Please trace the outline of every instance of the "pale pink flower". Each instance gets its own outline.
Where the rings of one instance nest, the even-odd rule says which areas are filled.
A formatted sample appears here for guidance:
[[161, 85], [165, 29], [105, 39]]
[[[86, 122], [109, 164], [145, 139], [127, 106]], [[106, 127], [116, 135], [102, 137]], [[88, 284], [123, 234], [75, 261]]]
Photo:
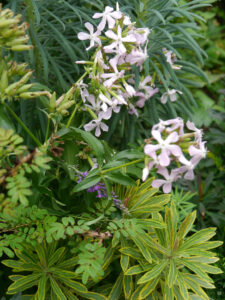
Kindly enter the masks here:
[[133, 48], [131, 52], [126, 56], [126, 62], [130, 63], [131, 65], [136, 64], [139, 66], [140, 66], [144, 63], [148, 56], [147, 53], [147, 48], [146, 46], [144, 51], [140, 48], [141, 49], [137, 49]]
[[117, 49], [119, 50], [121, 54], [126, 53], [126, 48], [123, 43], [126, 42], [135, 42], [136, 40], [134, 36], [132, 35], [127, 35], [126, 37], [122, 37], [122, 30], [120, 26], [118, 26], [117, 30], [117, 34], [116, 34], [111, 30], [106, 31], [105, 34], [106, 36], [114, 41], [113, 43], [109, 45], [104, 47], [105, 50], [110, 49], [108, 50]]
[[194, 173], [193, 171], [194, 169], [201, 159], [201, 157], [195, 156], [189, 161], [182, 155], [179, 157], [179, 161], [185, 165], [179, 168], [180, 172], [185, 173], [184, 178], [184, 179], [189, 180], [193, 180], [194, 178]]
[[91, 130], [95, 129], [95, 134], [98, 138], [100, 136], [101, 132], [101, 130], [106, 131], [108, 131], [108, 126], [104, 123], [102, 122], [102, 118], [100, 117], [97, 119], [93, 120], [90, 122], [84, 125], [85, 132], [86, 131], [93, 131]]
[[161, 187], [162, 186], [164, 194], [165, 193], [170, 193], [170, 192], [172, 188], [172, 182], [176, 181], [180, 176], [176, 169], [172, 170], [170, 174], [169, 174], [167, 169], [162, 167], [159, 167], [157, 173], [161, 174], [165, 179], [166, 180], [161, 179], [157, 179], [152, 182], [152, 187], [157, 188]]
[[137, 44], [138, 44], [142, 46], [145, 44], [148, 38], [148, 36], [150, 32], [149, 28], [137, 28], [137, 29], [135, 28], [132, 32], [134, 35], [136, 39]]
[[158, 158], [161, 166], [168, 166], [170, 163], [170, 159], [169, 155], [172, 154], [177, 157], [178, 157], [183, 153], [178, 145], [170, 144], [177, 142], [179, 139], [177, 132], [173, 132], [164, 140], [162, 139], [160, 131], [152, 130], [152, 136], [153, 136], [155, 140], [159, 143], [155, 145], [149, 144], [144, 147], [144, 150], [145, 154], [151, 156], [149, 157], [153, 157], [153, 155], [156, 155], [156, 151], [161, 150], [161, 152]]
[[195, 139], [197, 142], [201, 142], [202, 140], [202, 130], [198, 129], [193, 122], [187, 121], [186, 125], [188, 129], [195, 132]]
[[174, 65], [174, 64], [177, 60], [176, 56], [171, 50], [169, 51], [165, 48], [162, 49], [164, 54], [166, 58], [168, 63], [170, 64], [173, 69], [177, 70], [181, 69], [181, 66], [177, 65]]
[[103, 78], [109, 78], [105, 81], [104, 81], [103, 85], [107, 87], [108, 88], [110, 88], [113, 84], [113, 83], [119, 79], [124, 77], [124, 75], [125, 71], [123, 69], [122, 71], [113, 73], [105, 73], [100, 76]]
[[78, 34], [78, 38], [81, 40], [90, 40], [90, 46], [87, 48], [86, 49], [87, 51], [92, 48], [95, 44], [96, 43], [97, 45], [101, 45], [101, 41], [99, 37], [99, 36], [101, 33], [100, 29], [99, 31], [98, 29], [94, 34], [94, 28], [92, 24], [88, 22], [87, 22], [84, 24], [87, 29], [88, 29], [90, 33], [89, 34], [84, 32], [79, 32]]
[[202, 142], [198, 144], [199, 148], [198, 148], [193, 145], [191, 145], [188, 149], [190, 156], [194, 156], [202, 158], [205, 158], [207, 154], [207, 149], [205, 147], [205, 143], [207, 142]]
[[135, 88], [125, 82], [124, 84], [126, 91], [130, 97], [132, 97], [136, 94], [136, 90], [134, 89]]
[[173, 102], [177, 100], [177, 96], [176, 93], [182, 94], [182, 92], [174, 89], [170, 90], [169, 90], [161, 96], [161, 103], [165, 104], [168, 100], [169, 97], [170, 99], [170, 101]]
[[104, 12], [102, 13], [95, 13], [93, 16], [94, 19], [102, 18], [102, 19], [98, 26], [98, 29], [102, 31], [105, 27], [107, 21], [108, 22], [108, 26], [110, 29], [114, 27], [115, 25], [115, 19], [120, 19], [122, 17], [122, 13], [119, 11], [114, 11], [114, 9], [112, 7], [106, 6]]

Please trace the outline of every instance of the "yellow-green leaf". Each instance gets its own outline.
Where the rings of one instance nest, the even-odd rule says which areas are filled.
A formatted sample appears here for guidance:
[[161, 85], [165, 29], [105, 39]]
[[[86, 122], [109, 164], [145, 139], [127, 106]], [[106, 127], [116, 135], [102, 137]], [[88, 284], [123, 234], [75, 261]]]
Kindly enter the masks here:
[[123, 274], [121, 273], [117, 279], [108, 297], [108, 300], [112, 300], [119, 299], [120, 295], [122, 291], [123, 279]]
[[149, 282], [144, 286], [140, 292], [139, 298], [140, 300], [142, 299], [146, 299], [146, 297], [150, 295], [155, 288], [159, 280], [158, 276], [157, 278], [156, 278]]
[[14, 294], [25, 290], [37, 284], [41, 275], [40, 273], [38, 274], [34, 274], [26, 276], [16, 281], [12, 284], [9, 287], [7, 293], [10, 294]]
[[152, 269], [140, 278], [137, 283], [140, 284], [146, 283], [146, 282], [150, 281], [160, 275], [161, 273], [164, 269], [168, 263], [168, 261], [166, 260], [162, 260], [160, 263], [160, 264], [155, 265]]
[[66, 296], [64, 294], [58, 284], [52, 276], [51, 275], [50, 280], [52, 289], [57, 296], [60, 300], [67, 300]]
[[169, 288], [171, 288], [176, 280], [177, 276], [177, 269], [176, 264], [174, 260], [175, 259], [170, 259], [170, 263], [168, 276], [167, 279]]
[[123, 279], [123, 287], [125, 298], [126, 299], [128, 299], [129, 300], [133, 291], [133, 281], [132, 276], [124, 276]]

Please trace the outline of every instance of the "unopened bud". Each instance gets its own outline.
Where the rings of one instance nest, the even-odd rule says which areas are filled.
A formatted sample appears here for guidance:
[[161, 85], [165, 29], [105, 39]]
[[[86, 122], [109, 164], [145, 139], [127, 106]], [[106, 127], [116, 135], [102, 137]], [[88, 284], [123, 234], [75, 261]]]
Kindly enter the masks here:
[[31, 49], [34, 47], [31, 45], [15, 45], [17, 46], [12, 46], [11, 49], [13, 51], [26, 51]]
[[51, 97], [49, 103], [49, 111], [50, 113], [54, 112], [54, 111], [56, 107], [56, 93], [54, 92]]

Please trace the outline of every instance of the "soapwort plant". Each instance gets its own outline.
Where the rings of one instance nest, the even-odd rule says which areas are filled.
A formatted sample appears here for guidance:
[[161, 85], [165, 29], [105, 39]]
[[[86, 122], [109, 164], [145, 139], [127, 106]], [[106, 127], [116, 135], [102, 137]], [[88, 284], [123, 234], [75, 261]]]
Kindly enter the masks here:
[[[187, 132], [182, 118], [161, 120], [152, 127], [152, 136], [138, 149], [129, 149], [119, 152], [98, 138], [102, 131], [111, 131], [106, 122], [123, 107], [131, 114], [138, 115], [145, 104], [154, 94], [159, 93], [159, 87], [154, 85], [154, 78], [144, 71], [150, 29], [137, 27], [128, 16], [122, 12], [117, 4], [116, 9], [106, 6], [103, 12], [94, 14], [92, 18], [99, 21], [96, 30], [90, 22], [85, 23], [86, 31], [79, 31], [78, 38], [87, 43], [87, 49], [93, 52], [91, 60], [76, 62], [85, 66], [85, 72], [63, 95], [57, 96], [55, 92], [36, 83], [26, 65], [13, 62], [9, 52], [30, 49], [25, 31], [28, 25], [20, 23], [22, 18], [8, 9], [0, 9], [1, 50], [9, 55], [1, 54], [1, 87], [0, 112], [2, 116], [0, 132], [0, 254], [4, 266], [13, 269], [9, 279], [13, 282], [6, 287], [6, 293], [17, 297], [42, 300], [49, 299], [111, 299], [209, 299], [204, 288], [215, 288], [209, 274], [218, 274], [222, 271], [211, 264], [219, 260], [211, 250], [221, 245], [220, 241], [210, 240], [215, 234], [215, 228], [208, 228], [191, 233], [197, 212], [191, 212], [180, 221], [175, 203], [169, 196], [173, 182], [184, 173], [185, 180], [194, 179], [193, 169], [207, 153], [201, 130], [190, 121], [186, 122]], [[28, 101], [40, 101], [43, 105], [41, 111], [47, 120], [44, 134], [35, 135], [28, 124], [17, 115], [21, 99]], [[180, 69], [173, 52], [163, 49], [162, 53], [169, 64], [176, 70]], [[168, 97], [173, 102], [180, 90], [167, 90], [168, 95], [162, 94], [161, 103]], [[153, 178], [154, 167], [166, 180]], [[158, 190], [162, 185], [164, 194]], [[135, 78], [138, 71], [140, 81]], [[80, 124], [74, 127], [74, 120]], [[95, 130], [95, 136], [89, 131]]]

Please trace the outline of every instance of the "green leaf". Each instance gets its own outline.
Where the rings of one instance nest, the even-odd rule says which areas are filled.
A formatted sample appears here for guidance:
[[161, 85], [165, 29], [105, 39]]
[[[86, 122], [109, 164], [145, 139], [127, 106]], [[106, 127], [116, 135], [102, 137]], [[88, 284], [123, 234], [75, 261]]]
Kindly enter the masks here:
[[215, 232], [216, 228], [205, 228], [207, 229], [203, 229], [197, 232], [185, 240], [183, 244], [179, 249], [179, 251], [189, 248], [195, 245], [196, 244], [200, 244], [205, 242], [212, 238], [216, 233]]
[[133, 291], [133, 281], [132, 276], [124, 276], [123, 281], [123, 287], [125, 298], [126, 299], [128, 299], [129, 300]]
[[98, 175], [96, 175], [89, 177], [85, 177], [84, 180], [83, 180], [75, 186], [75, 187], [72, 191], [72, 193], [75, 193], [89, 188], [93, 186], [98, 183], [101, 179], [102, 178]]
[[159, 278], [156, 278], [152, 280], [145, 285], [141, 290], [139, 295], [139, 299], [146, 299], [146, 297], [148, 297], [156, 287], [157, 284], [159, 280]]
[[122, 291], [123, 279], [123, 274], [121, 273], [117, 279], [108, 297], [108, 300], [112, 300], [119, 299], [120, 295]]
[[43, 274], [41, 277], [39, 282], [38, 285], [37, 298], [40, 300], [45, 299], [46, 290], [46, 286], [48, 278], [47, 278], [46, 274]]
[[[130, 260], [130, 257], [126, 255], [122, 254], [121, 255], [120, 260], [120, 264], [123, 271], [124, 272], [128, 269]], [[122, 237], [121, 240], [121, 246], [123, 247], [127, 246], [127, 243], [124, 237]]]
[[93, 135], [89, 132], [87, 132], [83, 130], [77, 128], [71, 127], [71, 131], [72, 130], [80, 134], [82, 139], [86, 142], [88, 143], [88, 144], [93, 150], [96, 155], [97, 158], [100, 163], [103, 161], [104, 157], [104, 147], [100, 141], [99, 139], [98, 139]]
[[211, 280], [209, 276], [204, 272], [199, 265], [200, 264], [197, 264], [190, 262], [186, 259], [182, 258], [183, 259], [176, 259], [176, 260], [179, 264], [183, 265], [188, 268], [195, 273], [201, 278], [205, 279], [206, 280]]
[[161, 229], [166, 227], [166, 224], [164, 222], [151, 219], [138, 219], [137, 222], [137, 224], [141, 225], [146, 228], [148, 227], [159, 228]]
[[66, 296], [64, 294], [58, 284], [52, 276], [50, 276], [50, 281], [52, 289], [57, 296], [60, 300], [67, 300]]
[[187, 216], [180, 226], [177, 236], [180, 240], [184, 239], [184, 238], [190, 230], [192, 227], [196, 217], [196, 211], [193, 212]]
[[140, 278], [137, 283], [140, 284], [146, 283], [147, 282], [155, 278], [160, 275], [165, 268], [168, 263], [168, 260], [162, 260], [160, 263], [160, 264], [155, 265], [152, 269]]
[[40, 273], [38, 274], [34, 274], [26, 276], [16, 281], [12, 284], [9, 287], [7, 293], [10, 294], [14, 294], [25, 290], [28, 289], [33, 286], [37, 284], [41, 275]]
[[117, 173], [113, 173], [105, 175], [105, 177], [113, 182], [121, 184], [121, 185], [136, 186], [136, 182], [133, 179], [126, 175], [118, 172]]
[[80, 294], [88, 292], [87, 288], [82, 284], [76, 281], [69, 280], [68, 278], [62, 278], [61, 276], [61, 279], [64, 283], [66, 285], [72, 289], [77, 293]]
[[188, 299], [189, 296], [188, 289], [181, 273], [179, 271], [178, 273], [177, 280], [180, 292], [184, 300]]
[[66, 248], [64, 247], [60, 247], [62, 248], [57, 249], [55, 253], [49, 258], [48, 262], [48, 266], [50, 267], [56, 263], [61, 258], [65, 252]]
[[135, 275], [145, 272], [151, 269], [152, 267], [152, 265], [150, 264], [146, 264], [145, 266], [137, 265], [130, 267], [124, 274], [128, 276]]
[[167, 278], [169, 288], [171, 288], [173, 286], [175, 281], [176, 281], [177, 275], [177, 269], [176, 264], [174, 260], [175, 259], [170, 259], [170, 263], [169, 272]]
[[151, 263], [152, 261], [151, 253], [150, 252], [143, 239], [139, 236], [130, 236], [133, 241], [139, 249], [146, 260]]
[[113, 159], [115, 160], [128, 159], [132, 159], [130, 160], [135, 159], [144, 158], [144, 156], [143, 152], [138, 151], [134, 149], [130, 149], [132, 150], [126, 150], [122, 151], [115, 155]]
[[130, 247], [123, 247], [125, 248], [121, 248], [119, 251], [124, 254], [129, 256], [137, 260], [143, 260], [143, 256], [140, 251], [134, 248]]

